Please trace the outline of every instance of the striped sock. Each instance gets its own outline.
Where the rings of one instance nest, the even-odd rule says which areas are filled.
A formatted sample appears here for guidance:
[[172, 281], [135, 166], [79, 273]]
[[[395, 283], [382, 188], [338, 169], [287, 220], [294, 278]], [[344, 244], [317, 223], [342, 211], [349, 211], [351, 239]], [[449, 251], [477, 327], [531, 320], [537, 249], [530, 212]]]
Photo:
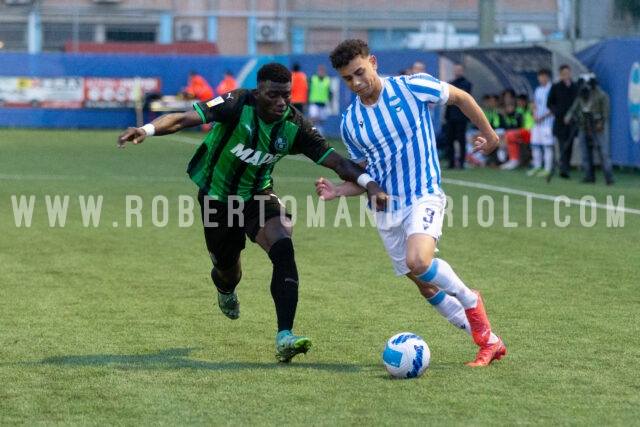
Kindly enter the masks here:
[[464, 309], [458, 300], [448, 295], [444, 291], [439, 291], [437, 294], [427, 300], [439, 314], [455, 327], [459, 329], [462, 329], [469, 334], [471, 334], [471, 330]]
[[448, 263], [442, 259], [434, 258], [428, 270], [424, 273], [418, 276], [419, 279], [432, 284], [454, 297], [461, 303], [463, 308], [467, 309], [476, 307], [478, 299], [476, 295], [468, 288], [456, 274]]

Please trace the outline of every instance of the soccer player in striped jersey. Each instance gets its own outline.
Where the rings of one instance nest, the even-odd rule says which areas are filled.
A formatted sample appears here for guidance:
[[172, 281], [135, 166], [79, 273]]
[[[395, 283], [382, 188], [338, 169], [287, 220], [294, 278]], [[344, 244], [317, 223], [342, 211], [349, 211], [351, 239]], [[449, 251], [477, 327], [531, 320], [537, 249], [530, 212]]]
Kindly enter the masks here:
[[211, 122], [215, 123], [189, 163], [187, 172], [199, 189], [198, 199], [200, 203], [206, 244], [213, 264], [211, 277], [218, 291], [218, 304], [223, 313], [231, 319], [239, 318], [239, 305], [235, 290], [242, 276], [240, 256], [247, 236], [267, 253], [273, 264], [271, 292], [275, 304], [278, 330], [276, 337], [276, 359], [281, 362], [288, 362], [297, 354], [307, 352], [311, 345], [309, 337], [292, 335], [298, 299], [298, 275], [291, 238], [292, 230], [290, 216], [273, 190], [271, 173], [277, 161], [286, 155], [300, 153], [317, 163], [333, 170], [344, 180], [361, 183], [380, 209], [384, 209], [386, 195], [362, 167], [336, 153], [302, 113], [290, 106], [291, 86], [291, 72], [282, 64], [270, 63], [263, 66], [257, 73], [258, 86], [255, 90], [238, 89], [212, 99], [194, 104], [194, 111], [163, 115], [140, 128], [130, 127], [119, 137], [118, 145], [123, 148], [128, 140], [137, 145], [150, 136], [171, 134], [183, 129]]
[[[342, 115], [341, 128], [342, 138], [352, 159], [362, 164], [388, 195], [388, 211], [375, 213], [378, 230], [397, 275], [407, 275], [418, 287], [421, 293], [441, 315], [454, 325], [469, 332], [480, 349], [471, 366], [485, 366], [506, 354], [506, 348], [498, 336], [492, 332], [479, 292], [470, 290], [443, 259], [434, 258], [438, 241], [441, 235], [446, 199], [440, 184], [441, 171], [436, 150], [434, 131], [429, 109], [430, 104], [456, 105], [477, 126], [479, 133], [474, 142], [476, 150], [489, 154], [497, 148], [499, 140], [481, 109], [468, 93], [424, 73], [394, 77], [381, 78], [377, 72], [378, 65], [376, 57], [370, 54], [367, 44], [360, 40], [346, 40], [336, 47], [330, 55], [331, 62], [351, 91], [357, 95], [352, 103]], [[316, 183], [316, 192], [324, 199], [362, 194], [362, 189], [350, 183], [335, 184], [321, 177]]]

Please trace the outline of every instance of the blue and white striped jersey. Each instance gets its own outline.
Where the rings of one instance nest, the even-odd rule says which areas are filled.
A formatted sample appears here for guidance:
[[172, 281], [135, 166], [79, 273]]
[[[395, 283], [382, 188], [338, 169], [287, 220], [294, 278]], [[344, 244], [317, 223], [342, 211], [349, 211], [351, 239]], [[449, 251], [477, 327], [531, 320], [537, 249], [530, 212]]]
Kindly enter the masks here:
[[414, 201], [427, 194], [443, 194], [440, 184], [441, 173], [436, 146], [435, 134], [429, 110], [429, 104], [443, 104], [449, 99], [449, 89], [447, 84], [425, 73], [412, 75], [381, 78], [382, 90], [376, 105], [363, 105], [358, 96], [343, 113], [341, 123], [341, 135], [352, 160], [359, 162], [367, 160], [366, 170], [387, 194], [397, 197], [401, 208], [412, 205]]

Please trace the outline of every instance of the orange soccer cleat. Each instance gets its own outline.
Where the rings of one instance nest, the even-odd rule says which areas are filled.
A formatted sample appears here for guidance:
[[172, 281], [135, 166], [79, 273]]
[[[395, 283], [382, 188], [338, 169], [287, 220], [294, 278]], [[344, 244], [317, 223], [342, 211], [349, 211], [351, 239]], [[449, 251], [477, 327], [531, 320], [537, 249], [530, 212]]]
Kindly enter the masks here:
[[486, 344], [480, 348], [475, 360], [467, 364], [467, 366], [478, 367], [482, 367], [487, 366], [494, 360], [500, 360], [502, 356], [506, 356], [506, 348], [501, 340], [498, 340], [498, 342], [491, 344]]
[[474, 341], [478, 346], [483, 347], [489, 339], [491, 334], [491, 326], [486, 314], [482, 297], [479, 291], [475, 290], [471, 290], [478, 296], [478, 301], [476, 307], [464, 310], [469, 322]]

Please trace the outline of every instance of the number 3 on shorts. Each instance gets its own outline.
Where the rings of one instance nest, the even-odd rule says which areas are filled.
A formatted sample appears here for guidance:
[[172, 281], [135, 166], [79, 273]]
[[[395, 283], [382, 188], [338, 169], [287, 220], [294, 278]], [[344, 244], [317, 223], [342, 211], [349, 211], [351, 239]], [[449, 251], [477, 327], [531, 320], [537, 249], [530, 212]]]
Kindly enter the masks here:
[[433, 209], [427, 207], [425, 210], [423, 217], [423, 230], [427, 230], [432, 223], [433, 223], [435, 212]]

